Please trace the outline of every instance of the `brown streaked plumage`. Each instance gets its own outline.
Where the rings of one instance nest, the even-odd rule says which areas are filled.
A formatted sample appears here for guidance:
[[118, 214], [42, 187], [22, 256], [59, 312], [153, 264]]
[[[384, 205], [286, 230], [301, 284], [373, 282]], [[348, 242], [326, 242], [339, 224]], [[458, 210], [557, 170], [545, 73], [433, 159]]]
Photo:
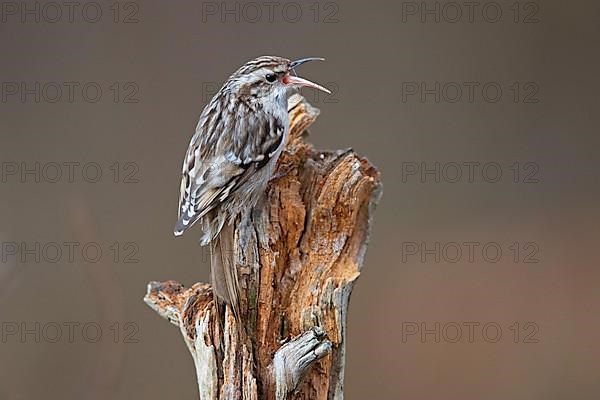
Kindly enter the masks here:
[[188, 148], [183, 164], [178, 216], [174, 232], [177, 237], [199, 220], [203, 231], [200, 241], [202, 245], [210, 244], [211, 254], [211, 272], [214, 294], [231, 306], [235, 316], [239, 319], [239, 292], [233, 252], [234, 229], [233, 224], [240, 213], [255, 206], [264, 191], [287, 139], [289, 124], [287, 109], [287, 100], [292, 89], [307, 86], [328, 92], [324, 87], [290, 74], [296, 66], [316, 58], [304, 59], [292, 62], [284, 58], [273, 56], [262, 56], [248, 62], [233, 73], [204, 109]]

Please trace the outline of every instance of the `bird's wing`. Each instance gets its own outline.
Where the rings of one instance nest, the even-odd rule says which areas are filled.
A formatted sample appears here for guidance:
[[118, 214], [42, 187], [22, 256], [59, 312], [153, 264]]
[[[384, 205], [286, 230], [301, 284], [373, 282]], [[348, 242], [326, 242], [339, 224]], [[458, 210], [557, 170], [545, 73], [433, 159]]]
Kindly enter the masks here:
[[[196, 133], [191, 141], [183, 164], [178, 215], [178, 221], [174, 230], [175, 235], [179, 236], [199, 219], [222, 203], [244, 182], [251, 178], [253, 173], [264, 166], [281, 145], [284, 137], [284, 126], [273, 119], [265, 120], [261, 123], [251, 123], [239, 124], [240, 116], [229, 114], [220, 118], [207, 116], [199, 122]], [[229, 120], [229, 124], [223, 122]]]

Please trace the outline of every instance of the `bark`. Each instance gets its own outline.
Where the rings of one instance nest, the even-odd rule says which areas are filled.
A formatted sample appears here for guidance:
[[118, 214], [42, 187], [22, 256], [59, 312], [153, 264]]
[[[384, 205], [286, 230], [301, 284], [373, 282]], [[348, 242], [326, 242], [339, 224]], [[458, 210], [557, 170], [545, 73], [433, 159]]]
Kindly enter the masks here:
[[192, 355], [196, 369], [200, 399], [342, 399], [345, 359], [346, 320], [350, 295], [363, 263], [369, 236], [373, 212], [381, 191], [379, 172], [366, 160], [358, 156], [351, 150], [335, 151], [316, 151], [305, 139], [307, 129], [315, 120], [319, 112], [298, 95], [290, 97], [290, 139], [278, 165], [278, 170], [267, 191], [263, 202], [238, 220], [235, 236], [235, 257], [241, 289], [242, 330], [238, 327], [228, 308], [221, 317], [222, 323], [218, 323], [210, 285], [198, 283], [187, 289], [175, 281], [150, 282], [144, 301], [152, 308], [179, 328]]

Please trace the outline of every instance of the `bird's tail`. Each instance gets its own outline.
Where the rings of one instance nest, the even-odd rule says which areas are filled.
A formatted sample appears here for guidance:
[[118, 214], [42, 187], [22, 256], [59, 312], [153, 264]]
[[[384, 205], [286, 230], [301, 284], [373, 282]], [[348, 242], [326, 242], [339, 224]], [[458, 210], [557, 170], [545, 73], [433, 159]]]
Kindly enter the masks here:
[[220, 232], [210, 243], [211, 255], [211, 269], [213, 292], [215, 296], [216, 307], [218, 310], [218, 299], [228, 304], [231, 308], [238, 326], [241, 326], [240, 313], [240, 302], [239, 287], [237, 273], [237, 269], [235, 265], [234, 248], [234, 230], [231, 224], [225, 223]]

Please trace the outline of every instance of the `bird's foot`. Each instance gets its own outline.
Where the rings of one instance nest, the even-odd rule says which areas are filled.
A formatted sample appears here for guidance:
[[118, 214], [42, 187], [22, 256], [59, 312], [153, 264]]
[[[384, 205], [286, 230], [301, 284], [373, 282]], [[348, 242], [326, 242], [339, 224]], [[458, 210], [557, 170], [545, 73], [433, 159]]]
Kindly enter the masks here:
[[287, 176], [293, 171], [294, 167], [288, 165], [286, 166], [282, 166], [278, 168], [276, 172], [272, 175], [269, 181], [272, 182]]

